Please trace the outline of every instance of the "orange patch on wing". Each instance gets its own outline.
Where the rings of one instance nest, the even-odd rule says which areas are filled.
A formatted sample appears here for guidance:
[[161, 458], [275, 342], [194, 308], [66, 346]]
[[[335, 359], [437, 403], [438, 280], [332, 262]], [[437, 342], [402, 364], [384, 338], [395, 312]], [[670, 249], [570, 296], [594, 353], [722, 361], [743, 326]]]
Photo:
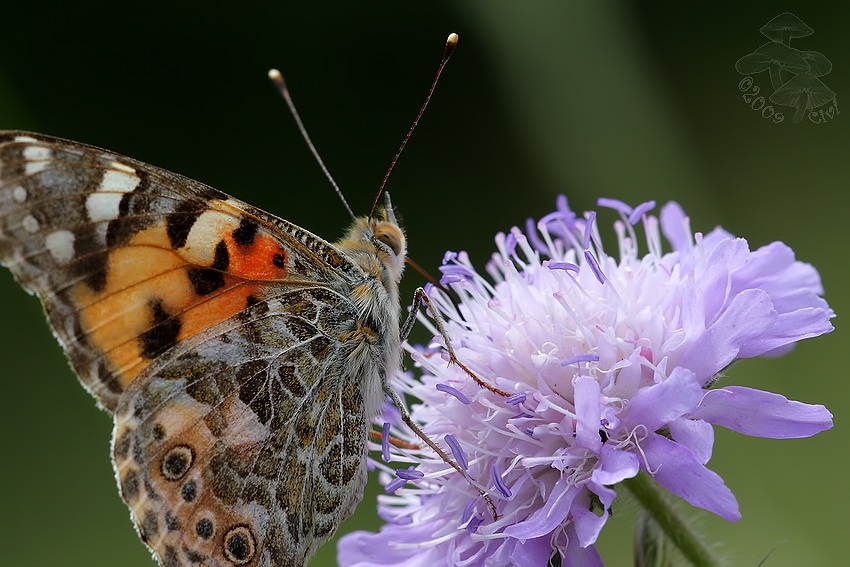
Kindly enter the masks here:
[[233, 285], [240, 281], [235, 278], [226, 277], [222, 291], [216, 292], [188, 307], [181, 316], [182, 326], [177, 340], [186, 340], [243, 311], [247, 308], [248, 297], [257, 294], [258, 286], [247, 283]]
[[[245, 212], [224, 201], [212, 201], [209, 207], [219, 213], [230, 217], [233, 230], [221, 231], [228, 248], [231, 261], [228, 272], [236, 276], [246, 279], [262, 280], [281, 279], [287, 276], [289, 253], [278, 241], [262, 228], [264, 223], [256, 218], [248, 218], [259, 226], [252, 243], [244, 246], [236, 243], [233, 236], [233, 232], [238, 226], [240, 221], [246, 216]], [[276, 259], [277, 254], [281, 256]]]
[[[139, 338], [154, 326], [152, 305], [157, 302], [165, 312], [180, 319], [180, 329], [176, 338], [178, 342], [192, 337], [247, 309], [248, 297], [262, 298], [261, 282], [286, 278], [289, 255], [276, 239], [260, 228], [251, 244], [241, 246], [235, 242], [232, 232], [240, 223], [225, 202], [215, 202], [215, 208], [201, 216], [195, 224], [185, 246], [177, 250], [172, 250], [165, 223], [161, 222], [136, 233], [126, 246], [110, 252], [106, 268], [107, 274], [105, 289], [95, 293], [85, 282], [74, 287], [74, 299], [80, 310], [80, 325], [93, 348], [99, 350], [121, 385], [125, 387], [151, 362], [143, 354]], [[189, 277], [189, 270], [196, 267], [209, 268], [215, 262], [215, 249], [222, 241], [226, 244], [229, 259], [227, 268], [222, 271], [223, 286], [207, 295], [198, 295]]]
[[226, 241], [230, 255], [230, 265], [228, 272], [245, 279], [260, 280], [282, 279], [286, 277], [289, 252], [280, 245], [278, 241], [261, 231], [255, 237], [254, 242], [247, 246], [241, 246], [235, 243], [230, 233]]
[[111, 252], [107, 264], [107, 287], [100, 292], [94, 292], [84, 283], [76, 284], [73, 293], [75, 302], [80, 306], [80, 325], [92, 346], [100, 351], [122, 386], [127, 386], [149, 362], [143, 358], [138, 337], [152, 326], [151, 300], [160, 299], [169, 312], [179, 312], [179, 307], [191, 300], [192, 295], [183, 266], [185, 262], [168, 247], [168, 240], [164, 223], [141, 231], [135, 235], [128, 246]]

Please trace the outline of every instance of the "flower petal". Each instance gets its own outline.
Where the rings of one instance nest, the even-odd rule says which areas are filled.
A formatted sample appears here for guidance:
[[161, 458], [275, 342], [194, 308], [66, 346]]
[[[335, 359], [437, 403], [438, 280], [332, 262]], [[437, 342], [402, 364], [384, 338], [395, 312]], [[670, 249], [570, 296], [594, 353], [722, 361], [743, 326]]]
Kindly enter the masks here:
[[677, 419], [669, 423], [669, 428], [671, 435], [675, 441], [691, 450], [698, 461], [702, 464], [706, 464], [711, 458], [714, 439], [714, 430], [711, 424], [705, 421], [697, 419]]
[[605, 567], [598, 552], [594, 546], [581, 547], [578, 537], [570, 537], [565, 558], [563, 565], [567, 565], [571, 567]]
[[[613, 489], [591, 482], [586, 485], [590, 491], [584, 491], [576, 500], [573, 506], [572, 511], [575, 529], [581, 547], [586, 547], [595, 543], [609, 516], [608, 511], [617, 495]], [[594, 510], [591, 506], [591, 490], [597, 497], [602, 506], [603, 510]]]
[[569, 513], [572, 502], [582, 489], [573, 485], [571, 487], [566, 477], [562, 476], [555, 484], [543, 505], [530, 515], [523, 521], [508, 527], [503, 531], [506, 535], [520, 539], [526, 539], [539, 537], [548, 534], [563, 523]]
[[823, 405], [812, 405], [790, 400], [778, 394], [737, 386], [731, 386], [708, 392], [699, 406], [691, 416], [748, 435], [770, 438], [799, 438], [808, 437], [832, 427], [832, 415]]
[[[735, 293], [747, 288], [758, 288], [765, 289], [775, 299], [780, 298], [803, 291], [815, 297], [824, 292], [818, 273], [811, 265], [796, 261], [793, 250], [782, 242], [773, 242], [752, 252], [745, 266], [734, 272], [732, 292]], [[780, 312], [791, 309], [778, 308]]]
[[730, 521], [738, 521], [741, 516], [736, 499], [721, 477], [701, 464], [689, 449], [658, 434], [651, 433], [639, 444], [646, 457], [648, 466], [655, 480], [670, 491], [684, 499], [692, 505], [706, 509]]
[[595, 379], [589, 376], [581, 376], [575, 380], [575, 387], [576, 435], [576, 445], [597, 452], [602, 449], [602, 441], [599, 434], [601, 413], [599, 400], [600, 396], [600, 385]]
[[818, 336], [832, 331], [833, 327], [829, 321], [832, 314], [830, 310], [819, 308], [806, 308], [789, 313], [781, 314], [774, 325], [766, 332], [747, 341], [741, 347], [738, 356], [742, 358], [758, 356], [795, 343], [803, 339]]
[[337, 541], [337, 555], [339, 564], [349, 567], [378, 567], [386, 565], [402, 565], [414, 567], [432, 567], [438, 559], [436, 552], [426, 548], [420, 549], [413, 546], [396, 546], [392, 542], [405, 541], [415, 542], [420, 541], [426, 541], [433, 535], [429, 532], [434, 527], [426, 523], [406, 530], [406, 537], [400, 538], [394, 536], [402, 535], [395, 526], [384, 526], [380, 533], [375, 533], [363, 531], [355, 531], [344, 535]]
[[706, 380], [724, 368], [737, 357], [742, 345], [757, 338], [773, 326], [778, 318], [768, 294], [764, 290], [753, 289], [744, 291], [733, 298], [730, 304], [721, 315], [692, 342], [679, 360], [680, 365], [690, 369], [699, 377]]
[[632, 425], [640, 424], [650, 431], [654, 431], [664, 426], [669, 422], [692, 411], [699, 405], [704, 393], [694, 373], [687, 369], [676, 367], [667, 379], [652, 386], [645, 388], [638, 392], [628, 405], [626, 414], [624, 418], [625, 422]]
[[518, 567], [538, 567], [542, 565], [546, 565], [553, 553], [551, 538], [549, 536], [517, 541], [510, 556], [510, 565]]
[[688, 218], [679, 204], [671, 201], [664, 205], [661, 210], [661, 225], [662, 231], [666, 238], [670, 243], [674, 251], [683, 253], [689, 251], [693, 244], [693, 237], [691, 232]]
[[600, 456], [599, 461], [592, 474], [592, 480], [597, 483], [604, 486], [612, 486], [625, 479], [633, 477], [639, 472], [639, 462], [637, 456], [631, 452], [618, 450], [611, 447], [610, 444], [605, 444], [602, 449]]

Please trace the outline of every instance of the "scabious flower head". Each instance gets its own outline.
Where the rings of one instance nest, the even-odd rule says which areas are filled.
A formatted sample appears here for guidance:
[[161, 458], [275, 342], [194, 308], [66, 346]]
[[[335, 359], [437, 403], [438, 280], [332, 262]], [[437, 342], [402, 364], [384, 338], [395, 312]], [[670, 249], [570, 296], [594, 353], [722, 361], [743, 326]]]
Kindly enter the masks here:
[[[479, 386], [459, 366], [448, 364], [435, 329], [435, 345], [409, 350], [424, 374], [417, 379], [408, 373], [398, 376], [401, 391], [422, 401], [412, 407], [412, 418], [465, 470], [462, 476], [427, 448], [410, 450], [405, 443], [384, 444], [384, 453], [411, 466], [398, 472], [380, 462], [388, 494], [379, 497], [379, 514], [387, 522], [378, 533], [353, 532], [339, 541], [339, 563], [346, 566], [543, 565], [554, 555], [565, 565], [602, 565], [594, 544], [608, 517], [618, 483], [644, 470], [674, 495], [734, 522], [740, 515], [736, 499], [720, 477], [705, 466], [712, 454], [714, 424], [753, 436], [776, 438], [807, 437], [832, 426], [832, 415], [822, 406], [790, 401], [781, 395], [719, 382], [720, 373], [736, 359], [784, 353], [798, 340], [830, 332], [833, 313], [824, 300], [818, 274], [812, 266], [796, 261], [791, 249], [778, 241], [751, 252], [746, 241], [718, 228], [704, 235], [692, 233], [683, 210], [674, 202], [662, 207], [660, 218], [650, 215], [654, 202], [632, 207], [606, 198], [598, 204], [620, 213], [614, 225], [618, 248], [616, 256], [603, 248], [595, 211], [578, 216], [561, 197], [555, 212], [496, 238], [497, 251], [487, 266], [487, 278], [475, 270], [464, 253], [445, 255], [442, 281], [460, 300], [430, 288], [432, 305], [440, 312], [459, 359], [484, 381], [510, 394], [506, 397]], [[387, 410], [385, 431], [414, 446], [422, 443]], [[635, 227], [642, 223], [646, 250], [640, 251]], [[497, 512], [495, 517], [478, 489], [487, 493]], [[672, 251], [662, 251], [662, 232]]]

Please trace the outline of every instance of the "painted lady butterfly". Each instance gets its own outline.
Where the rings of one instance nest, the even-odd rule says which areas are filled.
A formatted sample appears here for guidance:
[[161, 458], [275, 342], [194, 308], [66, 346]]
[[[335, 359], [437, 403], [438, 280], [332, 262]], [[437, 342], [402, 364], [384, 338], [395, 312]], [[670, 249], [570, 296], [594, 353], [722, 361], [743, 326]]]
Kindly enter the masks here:
[[366, 478], [365, 458], [368, 424], [384, 399], [383, 385], [400, 363], [398, 283], [404, 266], [405, 240], [389, 202], [376, 218], [357, 218], [345, 238], [333, 245], [301, 228], [185, 177], [94, 147], [32, 133], [0, 132], [0, 256], [22, 285], [42, 300], [48, 319], [83, 385], [114, 418], [113, 457], [118, 484], [140, 535], [164, 566], [303, 565], [359, 503]]
[[50, 323], [83, 385], [114, 418], [113, 457], [118, 484], [140, 535], [163, 566], [302, 565], [358, 505], [366, 478], [365, 455], [368, 425], [384, 399], [383, 386], [400, 364], [398, 283], [404, 266], [405, 239], [389, 204], [374, 218], [357, 218], [346, 237], [333, 245], [298, 227], [188, 178], [92, 146], [32, 133], [0, 131], [0, 256], [22, 285], [40, 298]]
[[[388, 395], [410, 428], [461, 475], [462, 471], [410, 418], [388, 380], [401, 364], [401, 346], [427, 296], [418, 288], [411, 313], [400, 330], [398, 286], [405, 263], [406, 241], [389, 201], [376, 214], [355, 219], [346, 236], [334, 245], [295, 225], [186, 177], [92, 146], [33, 133], [0, 130], [0, 258], [25, 289], [40, 297], [50, 324], [82, 384], [114, 418], [113, 465], [121, 493], [140, 536], [163, 567], [300, 566], [327, 540], [361, 500], [367, 475], [365, 458], [371, 421]], [[452, 33], [425, 105], [458, 39]], [[440, 320], [436, 319], [451, 359], [480, 382], [456, 357]], [[303, 129], [279, 74], [271, 75]], [[493, 502], [479, 489], [494, 515]]]

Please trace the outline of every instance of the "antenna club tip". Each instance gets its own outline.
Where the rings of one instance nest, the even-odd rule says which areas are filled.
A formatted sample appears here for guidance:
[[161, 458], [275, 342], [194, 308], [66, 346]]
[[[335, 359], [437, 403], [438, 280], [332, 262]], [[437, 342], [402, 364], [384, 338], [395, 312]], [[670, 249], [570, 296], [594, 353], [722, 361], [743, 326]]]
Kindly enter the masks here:
[[446, 41], [443, 58], [444, 63], [448, 61], [452, 54], [457, 44], [459, 38], [456, 33], [451, 33], [448, 37]]
[[281, 80], [282, 79], [282, 75], [279, 70], [275, 69], [270, 69], [268, 72], [268, 76], [270, 80], [277, 82]]

